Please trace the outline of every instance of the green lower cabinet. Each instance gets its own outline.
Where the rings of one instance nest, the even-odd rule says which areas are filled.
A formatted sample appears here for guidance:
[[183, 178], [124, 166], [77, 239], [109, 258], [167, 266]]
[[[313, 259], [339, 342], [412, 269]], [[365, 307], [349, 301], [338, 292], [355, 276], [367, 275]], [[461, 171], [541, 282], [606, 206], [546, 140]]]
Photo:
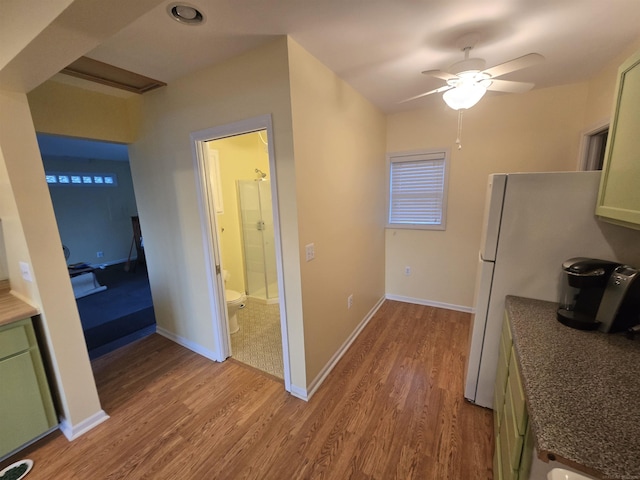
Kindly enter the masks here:
[[495, 446], [493, 466], [495, 480], [527, 480], [530, 472], [533, 452], [533, 439], [530, 429], [523, 391], [519, 373], [517, 369], [516, 356], [513, 350], [512, 339], [508, 321], [506, 317], [503, 326], [494, 399], [494, 418]]
[[57, 424], [56, 415], [31, 320], [27, 319], [0, 327], [0, 380], [2, 384], [0, 390], [0, 458], [47, 432]]

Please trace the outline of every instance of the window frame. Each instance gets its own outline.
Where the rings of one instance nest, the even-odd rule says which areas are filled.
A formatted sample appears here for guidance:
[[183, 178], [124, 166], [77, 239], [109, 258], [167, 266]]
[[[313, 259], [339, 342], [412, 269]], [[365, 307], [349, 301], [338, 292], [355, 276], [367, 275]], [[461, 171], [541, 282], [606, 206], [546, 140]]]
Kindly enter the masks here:
[[[440, 148], [438, 149], [418, 150], [414, 151], [387, 153], [386, 158], [386, 171], [387, 175], [386, 182], [386, 228], [392, 229], [433, 230], [446, 230], [448, 189], [448, 185], [450, 164], [450, 149]], [[435, 224], [415, 223], [390, 223], [391, 211], [392, 188], [391, 181], [391, 170], [393, 163], [397, 163], [415, 161], [422, 161], [442, 160], [444, 167], [444, 173], [442, 183], [442, 192], [441, 216], [440, 223]]]

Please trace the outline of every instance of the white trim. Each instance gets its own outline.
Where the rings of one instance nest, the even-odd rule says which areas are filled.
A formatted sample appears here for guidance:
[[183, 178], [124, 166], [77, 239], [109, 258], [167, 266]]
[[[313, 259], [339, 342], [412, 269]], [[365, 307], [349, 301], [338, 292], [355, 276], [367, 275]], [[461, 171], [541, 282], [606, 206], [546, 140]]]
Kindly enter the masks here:
[[285, 389], [291, 393], [291, 380], [285, 295], [280, 221], [279, 212], [276, 159], [274, 146], [275, 140], [271, 115], [267, 114], [191, 133], [193, 156], [195, 168], [198, 200], [201, 218], [203, 241], [207, 266], [208, 289], [215, 339], [219, 352], [218, 361], [224, 361], [230, 354], [230, 336], [228, 331], [226, 302], [217, 301], [224, 298], [224, 284], [220, 275], [214, 275], [216, 265], [220, 265], [217, 241], [217, 231], [211, 222], [215, 222], [215, 215], [210, 215], [210, 211], [215, 211], [215, 206], [211, 206], [212, 196], [207, 187], [203, 149], [204, 142], [263, 130], [267, 130], [269, 167], [271, 174], [270, 178], [275, 242], [283, 357], [283, 373]]
[[291, 385], [291, 387], [289, 391], [291, 395], [304, 401], [308, 401], [310, 397], [308, 393], [307, 389], [293, 385]]
[[210, 184], [207, 180], [207, 161], [208, 156], [204, 142], [208, 140], [209, 136], [201, 132], [191, 133], [196, 188], [200, 218], [201, 231], [205, 261], [206, 284], [209, 303], [210, 316], [214, 332], [217, 355], [206, 357], [221, 362], [230, 356], [230, 341], [228, 327], [228, 314], [225, 302], [219, 300], [225, 298], [223, 281], [220, 274], [215, 273], [220, 269], [221, 263], [217, 239], [217, 232], [215, 211], [216, 207], [214, 203], [215, 195], [209, 190]]
[[385, 298], [391, 300], [421, 305], [434, 307], [463, 312], [468, 313], [473, 313], [473, 309], [472, 307], [456, 305], [416, 298], [397, 295], [391, 294], [386, 294]]
[[579, 152], [577, 166], [577, 171], [583, 171], [587, 168], [590, 141], [590, 137], [596, 134], [598, 134], [609, 128], [610, 120], [608, 117], [607, 119], [603, 119], [592, 125], [587, 129], [581, 132], [581, 136], [579, 148]]
[[71, 425], [67, 419], [61, 418], [59, 427], [62, 432], [69, 441], [72, 441], [110, 418], [102, 409], [91, 416], [75, 425]]
[[336, 365], [369, 322], [384, 302], [385, 298], [383, 295], [378, 301], [342, 345], [334, 354], [330, 360], [310, 384], [306, 391], [306, 399], [300, 396], [298, 397], [308, 401], [318, 389]]
[[205, 348], [200, 345], [185, 338], [175, 334], [161, 327], [156, 326], [156, 332], [166, 338], [188, 349], [211, 360], [219, 362], [218, 357], [215, 352]]
[[[446, 230], [448, 195], [448, 190], [450, 163], [450, 149], [446, 148], [418, 150], [396, 152], [391, 152], [386, 154], [386, 213], [385, 228], [390, 229], [434, 230]], [[421, 161], [438, 160], [442, 159], [444, 163], [444, 172], [442, 197], [441, 220], [439, 224], [394, 223], [389, 223], [390, 212], [391, 208], [391, 168], [393, 163], [400, 163], [410, 161]]]

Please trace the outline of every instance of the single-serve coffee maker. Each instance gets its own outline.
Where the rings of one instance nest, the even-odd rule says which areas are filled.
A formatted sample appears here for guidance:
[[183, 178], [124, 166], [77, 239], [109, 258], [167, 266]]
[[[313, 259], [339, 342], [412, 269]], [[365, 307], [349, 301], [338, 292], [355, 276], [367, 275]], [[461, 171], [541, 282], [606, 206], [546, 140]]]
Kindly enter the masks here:
[[613, 332], [625, 330], [640, 323], [640, 271], [630, 266], [605, 260], [581, 257], [567, 259], [562, 265], [564, 280], [557, 317], [560, 322], [570, 327], [585, 330], [599, 330], [605, 332]]

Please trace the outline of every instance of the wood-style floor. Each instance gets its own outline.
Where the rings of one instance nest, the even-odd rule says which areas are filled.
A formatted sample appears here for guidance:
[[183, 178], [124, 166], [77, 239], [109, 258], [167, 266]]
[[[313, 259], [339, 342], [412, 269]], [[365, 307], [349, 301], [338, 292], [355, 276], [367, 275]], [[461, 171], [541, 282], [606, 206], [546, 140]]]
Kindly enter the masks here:
[[463, 380], [470, 319], [468, 314], [387, 300], [308, 404], [288, 394], [280, 381], [232, 361], [214, 363], [155, 334], [92, 362], [102, 405], [111, 418], [71, 443], [58, 431], [0, 465], [0, 469], [19, 458], [33, 458], [35, 466], [25, 480], [175, 479], [278, 479], [380, 479], [463, 480], [492, 478], [493, 427], [491, 411], [470, 404], [463, 399]]

